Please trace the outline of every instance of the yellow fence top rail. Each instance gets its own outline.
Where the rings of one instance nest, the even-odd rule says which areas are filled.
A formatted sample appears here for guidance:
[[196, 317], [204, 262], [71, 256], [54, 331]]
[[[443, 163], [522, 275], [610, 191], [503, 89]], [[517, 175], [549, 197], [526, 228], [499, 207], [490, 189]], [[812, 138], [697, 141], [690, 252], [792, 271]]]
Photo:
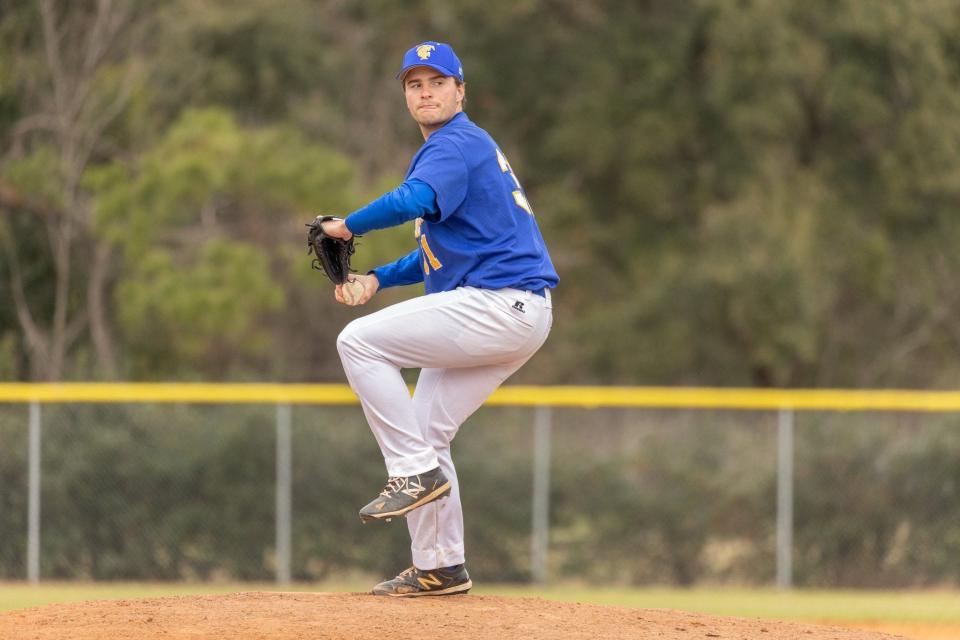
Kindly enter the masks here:
[[[960, 392], [946, 391], [870, 390], [805, 390], [674, 387], [524, 386], [514, 385], [499, 388], [486, 404], [505, 406], [545, 406], [590, 408], [620, 407], [759, 410], [793, 409], [799, 410], [960, 412]], [[250, 383], [213, 384], [201, 383], [0, 383], [0, 403], [204, 403], [208, 404], [277, 403], [326, 405], [350, 405], [358, 402], [349, 386], [338, 384], [284, 384]]]

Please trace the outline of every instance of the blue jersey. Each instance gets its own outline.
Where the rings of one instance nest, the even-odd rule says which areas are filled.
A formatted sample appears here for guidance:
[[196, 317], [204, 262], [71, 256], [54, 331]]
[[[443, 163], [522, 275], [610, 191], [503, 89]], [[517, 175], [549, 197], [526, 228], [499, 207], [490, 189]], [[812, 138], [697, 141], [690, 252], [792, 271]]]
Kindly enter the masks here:
[[468, 286], [489, 289], [514, 288], [535, 291], [556, 286], [559, 280], [523, 189], [504, 155], [490, 135], [470, 121], [465, 113], [460, 112], [430, 136], [413, 158], [406, 176], [406, 180], [419, 180], [430, 186], [436, 194], [437, 212], [425, 214], [417, 222], [415, 231], [426, 292], [433, 293]]

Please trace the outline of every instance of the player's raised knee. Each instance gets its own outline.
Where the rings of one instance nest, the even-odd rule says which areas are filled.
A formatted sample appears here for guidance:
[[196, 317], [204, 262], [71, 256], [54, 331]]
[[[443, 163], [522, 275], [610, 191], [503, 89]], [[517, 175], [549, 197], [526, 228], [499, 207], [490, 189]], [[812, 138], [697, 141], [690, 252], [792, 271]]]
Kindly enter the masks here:
[[349, 349], [350, 349], [353, 338], [353, 332], [351, 329], [353, 323], [349, 323], [338, 335], [336, 342], [337, 349], [342, 358]]
[[342, 359], [346, 355], [357, 353], [358, 349], [362, 343], [360, 327], [358, 321], [354, 320], [346, 325], [337, 337], [337, 349]]

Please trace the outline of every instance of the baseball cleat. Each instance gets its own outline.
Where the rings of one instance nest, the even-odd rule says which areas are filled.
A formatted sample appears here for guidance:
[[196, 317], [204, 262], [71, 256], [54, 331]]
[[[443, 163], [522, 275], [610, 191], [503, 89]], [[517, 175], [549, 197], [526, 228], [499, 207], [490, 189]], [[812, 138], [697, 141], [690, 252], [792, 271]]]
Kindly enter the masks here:
[[413, 566], [402, 572], [394, 579], [380, 583], [372, 591], [372, 595], [398, 597], [439, 596], [445, 595], [466, 594], [473, 585], [463, 564], [451, 567], [441, 568], [427, 571], [419, 569]]
[[360, 510], [359, 515], [362, 523], [375, 520], [384, 520], [389, 522], [392, 518], [403, 516], [410, 511], [451, 493], [451, 485], [438, 466], [429, 471], [413, 476], [389, 478], [384, 490], [372, 501]]

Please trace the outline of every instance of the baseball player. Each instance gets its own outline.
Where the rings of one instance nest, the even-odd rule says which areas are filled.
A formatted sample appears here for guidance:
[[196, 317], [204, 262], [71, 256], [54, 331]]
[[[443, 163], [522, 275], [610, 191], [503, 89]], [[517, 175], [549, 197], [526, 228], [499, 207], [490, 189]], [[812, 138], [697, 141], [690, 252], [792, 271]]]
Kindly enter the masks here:
[[[363, 522], [406, 516], [411, 542], [413, 565], [393, 579], [377, 584], [373, 594], [404, 597], [465, 593], [473, 586], [464, 564], [464, 527], [457, 476], [449, 447], [460, 426], [502, 382], [523, 365], [544, 344], [552, 324], [551, 290], [559, 281], [520, 181], [491, 135], [473, 123], [462, 110], [465, 92], [463, 66], [448, 44], [427, 41], [407, 50], [398, 75], [410, 113], [426, 141], [413, 157], [403, 184], [347, 217], [323, 223], [324, 232], [343, 239], [414, 220], [415, 249], [408, 254], [336, 288], [336, 300], [349, 305], [364, 304], [380, 289], [423, 282], [427, 293], [350, 322], [338, 337], [337, 345], [347, 378], [360, 400], [365, 416], [382, 452], [389, 478], [382, 492], [359, 512]], [[422, 369], [412, 399], [399, 370], [404, 368]]]

